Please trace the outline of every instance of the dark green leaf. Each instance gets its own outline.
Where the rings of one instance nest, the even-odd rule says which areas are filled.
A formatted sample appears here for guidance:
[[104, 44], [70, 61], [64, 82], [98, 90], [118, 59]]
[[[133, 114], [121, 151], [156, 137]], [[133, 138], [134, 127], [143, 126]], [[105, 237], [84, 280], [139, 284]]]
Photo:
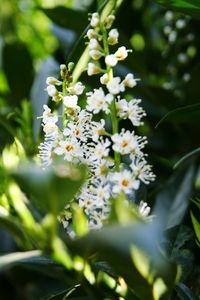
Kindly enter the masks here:
[[175, 289], [177, 293], [181, 300], [197, 300], [197, 297], [193, 294], [192, 290], [188, 288], [185, 284], [181, 283], [180, 283], [176, 285]]
[[184, 217], [189, 204], [189, 201], [194, 182], [195, 178], [195, 169], [194, 165], [190, 163], [191, 164], [184, 165], [184, 167], [177, 170], [165, 185], [162, 190], [158, 194], [156, 200], [156, 205], [154, 210], [156, 215], [161, 219], [164, 224], [165, 222], [168, 229], [174, 226], [179, 225]]
[[41, 8], [40, 8], [53, 22], [62, 27], [73, 30], [74, 31], [79, 35], [84, 29], [87, 25], [88, 24], [88, 20], [87, 13], [83, 11], [70, 9], [63, 6], [58, 6], [51, 9]]
[[0, 256], [0, 270], [3, 270], [9, 268], [19, 262], [24, 260], [25, 259], [32, 259], [34, 257], [42, 255], [40, 254], [42, 253], [38, 250], [34, 250], [32, 251], [22, 252], [18, 252], [4, 255]]
[[30, 90], [32, 85], [34, 72], [33, 70], [32, 59], [30, 54], [27, 48], [24, 44], [16, 42], [11, 44], [5, 44], [3, 48], [3, 67], [10, 89], [12, 96], [12, 104], [17, 104], [21, 100], [25, 98], [29, 98]]
[[156, 2], [167, 7], [169, 9], [178, 11], [183, 13], [188, 14], [194, 17], [200, 18], [200, 5], [199, 0], [156, 0]]
[[178, 108], [168, 113], [157, 123], [156, 128], [162, 124], [162, 123], [166, 122], [185, 123], [192, 123], [198, 121], [200, 117], [200, 104], [193, 104], [195, 105], [190, 105], [183, 107]]
[[63, 162], [57, 161], [54, 165], [50, 167], [43, 171], [40, 166], [32, 163], [24, 164], [11, 174], [19, 184], [22, 189], [29, 195], [33, 195], [33, 201], [40, 207], [46, 210], [56, 214], [60, 212], [65, 206], [74, 196], [80, 188], [86, 177], [86, 170], [84, 166], [80, 166], [78, 167], [63, 163]]
[[[167, 287], [165, 293], [173, 287], [177, 273], [177, 269], [175, 265], [169, 262], [159, 251], [157, 247], [160, 237], [160, 228], [155, 224], [146, 224], [140, 221], [124, 226], [117, 225], [117, 224], [108, 226], [97, 232], [91, 232], [86, 236], [73, 242], [72, 246], [76, 248], [83, 255], [90, 255], [95, 252], [97, 252], [99, 257], [105, 259], [110, 264], [114, 271], [124, 277], [126, 281], [134, 291], [138, 295], [140, 299], [154, 299], [152, 290], [158, 276], [164, 282]], [[136, 249], [138, 249], [137, 254], [137, 258], [135, 255]], [[130, 249], [132, 249], [132, 255]], [[166, 299], [164, 296], [162, 299]]]
[[200, 242], [200, 224], [192, 212], [191, 213], [191, 217], [194, 228], [198, 241]]
[[188, 153], [184, 156], [177, 162], [176, 163], [174, 166], [174, 169], [177, 168], [177, 167], [188, 159], [192, 157], [192, 156], [196, 156], [199, 155], [200, 151], [200, 148], [198, 148]]

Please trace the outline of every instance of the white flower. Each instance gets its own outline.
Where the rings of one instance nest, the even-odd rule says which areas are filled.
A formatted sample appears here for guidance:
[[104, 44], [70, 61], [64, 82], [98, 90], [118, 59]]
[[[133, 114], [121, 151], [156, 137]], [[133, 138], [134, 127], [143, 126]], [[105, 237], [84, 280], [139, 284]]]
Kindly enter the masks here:
[[105, 120], [103, 119], [101, 119], [100, 122], [96, 122], [94, 121], [90, 124], [92, 125], [91, 132], [92, 139], [95, 141], [98, 141], [99, 137], [105, 133]]
[[93, 13], [90, 21], [90, 25], [93, 27], [97, 27], [99, 25], [100, 21], [99, 14], [97, 13]]
[[91, 76], [97, 74], [101, 72], [101, 70], [98, 66], [93, 63], [89, 62], [91, 63], [88, 63], [88, 66], [87, 70], [88, 76]]
[[90, 29], [87, 31], [87, 35], [88, 39], [96, 38], [97, 34], [95, 30], [94, 29]]
[[45, 125], [44, 123], [43, 130], [44, 131], [46, 135], [53, 136], [57, 136], [58, 134], [58, 126], [54, 124], [56, 123], [51, 122], [47, 122]]
[[119, 94], [119, 93], [124, 91], [124, 85], [121, 83], [119, 82], [121, 81], [120, 77], [114, 77], [113, 79], [108, 82], [106, 86], [107, 86], [108, 91], [112, 94], [115, 94], [113, 95]]
[[78, 98], [77, 95], [73, 95], [71, 96], [65, 96], [63, 97], [63, 101], [64, 105], [68, 108], [77, 109], [78, 105], [77, 107]]
[[139, 213], [143, 216], [145, 217], [149, 215], [151, 209], [146, 202], [142, 201], [141, 200], [138, 208]]
[[64, 155], [64, 159], [71, 162], [73, 160], [79, 159], [79, 161], [82, 157], [82, 151], [79, 143], [75, 138], [71, 138], [71, 139], [65, 141], [63, 140], [62, 139], [54, 150], [54, 154], [55, 153], [58, 155]]
[[99, 60], [103, 55], [103, 53], [101, 51], [97, 50], [91, 50], [89, 51], [89, 55], [92, 59], [97, 60]]
[[106, 112], [107, 113], [109, 113], [109, 105], [112, 101], [113, 100], [113, 96], [110, 94], [105, 95], [103, 89], [101, 88], [97, 89], [94, 89], [94, 92], [91, 92], [87, 93], [88, 98], [87, 99], [87, 104], [86, 108], [88, 111], [92, 111], [95, 114], [99, 113], [102, 110]]
[[46, 82], [47, 85], [62, 85], [62, 82], [60, 81], [54, 77], [47, 77]]
[[58, 91], [54, 85], [48, 85], [46, 89], [48, 94], [50, 97], [54, 97], [58, 96]]
[[77, 82], [74, 86], [69, 87], [68, 90], [71, 94], [80, 95], [83, 93], [85, 87], [81, 82]]
[[100, 159], [108, 156], [109, 154], [109, 149], [110, 151], [109, 147], [111, 143], [107, 138], [104, 142], [103, 139], [101, 139], [96, 145], [94, 150], [94, 154], [92, 158], [90, 159], [95, 160]]
[[141, 101], [141, 99], [132, 99], [128, 104], [129, 108], [127, 114], [127, 116], [131, 121], [134, 126], [139, 126], [143, 124], [143, 122], [141, 122], [141, 118], [144, 116], [146, 116], [146, 114], [142, 107], [141, 107], [138, 105]]
[[58, 120], [58, 116], [55, 114], [51, 113], [51, 109], [46, 105], [43, 105], [44, 110], [42, 118], [44, 124], [49, 123], [53, 123], [55, 124]]
[[114, 134], [111, 138], [113, 142], [114, 143], [112, 148], [113, 148], [114, 151], [118, 152], [123, 155], [129, 154], [136, 155], [141, 155], [141, 149], [145, 147], [144, 146], [146, 143], [146, 139], [147, 138], [134, 135], [134, 132], [126, 131], [125, 133], [125, 129], [122, 129], [121, 133], [119, 134]]
[[133, 74], [129, 73], [128, 73], [123, 81], [124, 86], [131, 88], [135, 87], [137, 84], [137, 83], [136, 79], [135, 79]]
[[128, 102], [124, 99], [120, 99], [119, 95], [118, 98], [117, 96], [118, 100], [116, 102], [117, 115], [121, 118], [127, 117], [128, 112], [129, 108]]
[[108, 55], [105, 57], [105, 61], [106, 65], [112, 67], [116, 66], [116, 65], [118, 61], [114, 54], [109, 54], [111, 55]]
[[115, 19], [115, 16], [113, 15], [108, 15], [105, 20], [105, 25], [107, 29], [110, 29], [111, 28], [113, 23]]
[[119, 42], [118, 41], [119, 34], [117, 29], [113, 29], [109, 32], [108, 37], [108, 42], [110, 45], [114, 45]]
[[183, 29], [186, 25], [186, 21], [183, 19], [178, 19], [176, 22], [176, 28], [179, 29]]
[[91, 38], [89, 42], [89, 46], [88, 44], [90, 50], [98, 49], [100, 46], [98, 42], [95, 38]]
[[46, 137], [45, 136], [45, 141], [39, 145], [38, 150], [39, 148], [39, 156], [41, 163], [43, 169], [44, 167], [44, 169], [49, 166], [52, 162], [52, 155], [54, 144], [54, 140], [52, 138]]
[[112, 190], [114, 194], [119, 194], [117, 193], [123, 192], [126, 194], [130, 194], [133, 190], [137, 190], [139, 187], [140, 182], [134, 178], [133, 174], [128, 170], [124, 170], [122, 171], [117, 173], [113, 173], [111, 176], [111, 181], [113, 184]]
[[100, 81], [102, 85], [103, 84], [104, 85], [108, 83], [108, 74], [106, 73], [100, 77]]
[[119, 48], [118, 49], [115, 53], [114, 55], [118, 61], [124, 60], [128, 55], [128, 49], [127, 51], [126, 47], [123, 46]]
[[155, 180], [155, 176], [152, 172], [151, 170], [152, 166], [148, 165], [145, 159], [143, 158], [137, 158], [133, 157], [132, 160], [132, 162], [130, 166], [134, 173], [134, 175], [146, 184], [147, 184], [151, 183], [149, 182]]

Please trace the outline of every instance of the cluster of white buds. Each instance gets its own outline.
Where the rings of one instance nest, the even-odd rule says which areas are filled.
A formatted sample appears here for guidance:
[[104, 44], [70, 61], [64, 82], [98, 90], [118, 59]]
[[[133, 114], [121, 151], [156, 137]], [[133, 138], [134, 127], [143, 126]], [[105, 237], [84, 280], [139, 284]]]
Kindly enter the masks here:
[[[110, 210], [110, 199], [115, 198], [122, 193], [128, 198], [133, 198], [136, 190], [140, 187], [140, 183], [148, 184], [156, 178], [151, 169], [147, 162], [143, 150], [147, 142], [146, 137], [138, 136], [133, 128], [143, 124], [142, 117], [146, 115], [142, 107], [140, 107], [141, 99], [133, 99], [128, 101], [125, 96], [126, 90], [137, 86], [137, 79], [130, 73], [123, 78], [113, 76], [113, 67], [120, 61], [124, 60], [127, 56], [129, 51], [122, 45], [115, 53], [111, 54], [109, 47], [117, 43], [119, 36], [117, 29], [111, 29], [115, 16], [110, 14], [103, 22], [98, 13], [93, 13], [90, 19], [91, 27], [86, 34], [89, 40], [89, 51], [90, 59], [87, 70], [89, 76], [100, 74], [99, 87], [84, 94], [84, 85], [80, 82], [73, 82], [72, 70], [73, 64], [61, 65], [61, 81], [51, 77], [47, 78], [47, 92], [53, 101], [60, 101], [62, 105], [62, 126], [57, 125], [59, 116], [45, 105], [42, 124], [45, 135], [45, 140], [39, 147], [43, 167], [47, 167], [52, 161], [52, 157], [59, 156], [72, 163], [85, 163], [90, 170], [88, 179], [73, 201], [76, 201], [86, 214], [89, 228], [101, 228], [106, 221]], [[105, 120], [95, 121], [93, 115], [99, 115], [106, 114], [112, 125], [112, 129], [107, 132]], [[133, 130], [119, 129], [121, 119], [129, 119], [132, 124]], [[142, 215], [146, 216], [150, 210], [141, 203], [138, 210]], [[79, 102], [80, 97], [86, 101], [85, 108], [80, 107]], [[70, 224], [68, 217], [72, 215], [67, 212], [65, 224]], [[128, 158], [129, 164], [123, 164], [124, 158]], [[107, 69], [101, 67], [102, 62]], [[69, 204], [65, 210], [70, 210]]]

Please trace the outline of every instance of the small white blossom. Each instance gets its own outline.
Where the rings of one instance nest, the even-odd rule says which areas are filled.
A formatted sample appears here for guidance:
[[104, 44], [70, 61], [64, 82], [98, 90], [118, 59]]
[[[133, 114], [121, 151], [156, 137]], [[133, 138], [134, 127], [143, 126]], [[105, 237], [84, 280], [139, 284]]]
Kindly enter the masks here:
[[116, 66], [116, 65], [118, 61], [114, 54], [109, 54], [111, 55], [108, 55], [105, 57], [105, 61], [106, 65], [112, 67]]
[[117, 29], [112, 29], [108, 34], [108, 43], [111, 45], [116, 45], [114, 44], [118, 43], [118, 41], [119, 33]]
[[101, 51], [97, 50], [91, 50], [89, 51], [89, 55], [92, 59], [97, 60], [99, 60], [103, 55], [103, 53]]
[[114, 55], [118, 61], [124, 60], [128, 55], [128, 49], [127, 51], [126, 47], [122, 46], [123, 47], [119, 47], [117, 51], [116, 51]]
[[77, 82], [74, 86], [69, 87], [68, 90], [71, 94], [77, 95], [81, 95], [83, 92], [85, 87], [81, 82]]
[[94, 154], [92, 159], [96, 160], [97, 159], [101, 159], [108, 156], [109, 154], [109, 149], [110, 151], [109, 147], [111, 144], [111, 143], [107, 138], [104, 142], [103, 139], [101, 139], [96, 145], [94, 150]]
[[54, 150], [54, 154], [55, 153], [58, 155], [64, 155], [64, 160], [66, 160], [70, 162], [74, 160], [76, 161], [76, 159], [80, 160], [82, 157], [82, 151], [79, 143], [76, 138], [72, 138], [70, 139], [65, 141], [63, 140], [62, 139]]
[[63, 97], [63, 101], [64, 105], [68, 108], [76, 109], [78, 108], [77, 103], [78, 103], [78, 99], [77, 95], [73, 95], [69, 96], [65, 96]]
[[100, 21], [99, 14], [97, 13], [93, 13], [90, 21], [90, 25], [93, 27], [97, 27], [99, 25]]
[[128, 73], [125, 78], [122, 82], [126, 88], [127, 87], [132, 88], [136, 86], [137, 84], [137, 83], [136, 79], [135, 79], [133, 74], [129, 73]]
[[52, 162], [52, 155], [54, 144], [54, 140], [51, 138], [45, 137], [45, 141], [38, 146], [39, 152], [39, 157], [41, 161], [42, 168], [44, 168], [44, 169], [49, 166]]
[[46, 135], [53, 136], [57, 136], [58, 134], [58, 126], [54, 124], [56, 123], [53, 122], [47, 122], [45, 125], [44, 123], [43, 130]]
[[46, 89], [48, 94], [50, 97], [54, 97], [58, 96], [58, 91], [54, 85], [48, 85]]
[[141, 200], [138, 208], [139, 213], [144, 217], [148, 216], [151, 210], [151, 209], [146, 202], [142, 201]]
[[155, 180], [155, 176], [151, 170], [152, 166], [147, 164], [146, 160], [143, 158], [139, 158], [133, 157], [132, 162], [130, 166], [135, 176], [145, 183], [145, 184], [149, 184], [150, 182]]
[[145, 147], [144, 146], [146, 143], [146, 139], [147, 138], [134, 135], [134, 132], [126, 131], [124, 130], [126, 129], [122, 129], [121, 133], [117, 134], [114, 134], [111, 138], [113, 142], [114, 143], [112, 148], [113, 148], [114, 151], [118, 152], [123, 155], [130, 154], [136, 155], [141, 155], [141, 149]]
[[88, 96], [87, 101], [87, 105], [86, 107], [88, 111], [92, 111], [95, 114], [99, 113], [101, 110], [107, 113], [109, 113], [109, 105], [112, 101], [113, 100], [113, 96], [110, 94], [105, 95], [103, 89], [101, 88], [97, 89], [94, 89], [94, 92], [88, 92], [87, 95]]
[[120, 77], [114, 77], [113, 79], [108, 82], [106, 86], [107, 86], [107, 88], [110, 93], [115, 95], [121, 93], [119, 92], [123, 92], [125, 90], [124, 87], [123, 83], [120, 83], [121, 80]]
[[62, 82], [60, 81], [54, 77], [47, 77], [46, 82], [47, 85], [59, 85], [57, 86], [62, 85]]
[[109, 79], [108, 78], [108, 74], [106, 73], [100, 77], [100, 80], [101, 84], [105, 85], [106, 84], [107, 84]]
[[111, 28], [113, 23], [115, 19], [115, 16], [113, 15], [108, 15], [105, 20], [105, 25], [107, 29], [110, 29]]
[[101, 72], [101, 70], [98, 66], [93, 63], [89, 62], [91, 63], [88, 63], [88, 66], [87, 70], [88, 76], [91, 76], [97, 74]]
[[94, 50], [99, 48], [100, 46], [98, 42], [95, 38], [91, 38], [89, 42], [89, 46], [88, 44], [90, 50]]
[[113, 173], [111, 177], [111, 181], [113, 185], [112, 190], [114, 194], [119, 194], [117, 193], [123, 192], [126, 194], [130, 194], [133, 190], [137, 190], [139, 187], [140, 182], [134, 178], [133, 174], [128, 170], [124, 170], [122, 171], [117, 173]]
[[186, 25], [186, 21], [184, 19], [180, 19], [176, 21], [176, 28], [179, 29], [183, 29]]
[[94, 29], [90, 29], [87, 31], [87, 35], [88, 39], [96, 38], [97, 36], [97, 34], [95, 30]]
[[58, 120], [58, 116], [55, 114], [51, 113], [51, 109], [46, 105], [43, 105], [44, 110], [42, 118], [42, 120], [44, 124], [49, 123], [53, 123], [55, 124]]

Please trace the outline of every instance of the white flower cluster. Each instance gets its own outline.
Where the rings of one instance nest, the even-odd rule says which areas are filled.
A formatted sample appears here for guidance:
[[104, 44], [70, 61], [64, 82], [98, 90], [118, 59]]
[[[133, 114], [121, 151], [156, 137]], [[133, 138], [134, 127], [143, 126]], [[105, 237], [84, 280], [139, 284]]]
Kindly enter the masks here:
[[[38, 146], [40, 150], [39, 154], [44, 168], [51, 164], [53, 156], [61, 156], [65, 160], [74, 163], [83, 163], [87, 165], [90, 171], [89, 178], [74, 200], [82, 207], [87, 217], [89, 228], [101, 228], [108, 216], [110, 209], [110, 198], [114, 198], [123, 192], [128, 197], [134, 194], [139, 187], [141, 182], [147, 184], [154, 180], [155, 176], [151, 171], [151, 166], [147, 164], [143, 150], [144, 147], [147, 142], [146, 137], [141, 137], [136, 134], [134, 130], [130, 131], [125, 129], [119, 130], [119, 124], [121, 119], [129, 119], [133, 126], [137, 127], [143, 124], [141, 120], [146, 114], [140, 106], [141, 99], [132, 99], [128, 101], [120, 94], [125, 92], [127, 88], [135, 88], [137, 81], [132, 74], [127, 74], [124, 79], [113, 76], [113, 67], [120, 61], [125, 59], [128, 55], [128, 51], [124, 46], [120, 47], [114, 54], [109, 54], [109, 47], [118, 43], [119, 34], [117, 29], [110, 29], [115, 18], [114, 15], [109, 15], [102, 23], [97, 12], [91, 15], [90, 23], [92, 28], [88, 30], [87, 35], [89, 42], [89, 52], [91, 60], [88, 64], [87, 72], [89, 76], [101, 73], [100, 82], [100, 87], [88, 92], [84, 95], [84, 85], [80, 82], [74, 83], [72, 76], [72, 67], [71, 62], [68, 66], [62, 65], [60, 66], [61, 81], [51, 77], [47, 77], [47, 91], [52, 100], [58, 102], [62, 103], [63, 112], [61, 118], [62, 122], [62, 126], [57, 125], [59, 117], [56, 112], [52, 112], [48, 106], [44, 104], [44, 111], [42, 119], [42, 124], [45, 135], [45, 141]], [[105, 120], [94, 121], [94, 115], [101, 113], [107, 114], [110, 119], [112, 124], [112, 131], [107, 133], [106, 128]], [[141, 207], [138, 211], [144, 215], [148, 215], [150, 208], [146, 209], [147, 204], [142, 202]], [[85, 97], [86, 101], [85, 109], [79, 106], [79, 97]], [[129, 159], [130, 163], [126, 166], [122, 162], [125, 156]], [[101, 65], [103, 58], [106, 69], [102, 70]], [[68, 225], [68, 218], [64, 223]], [[70, 205], [66, 208], [70, 210]]]

